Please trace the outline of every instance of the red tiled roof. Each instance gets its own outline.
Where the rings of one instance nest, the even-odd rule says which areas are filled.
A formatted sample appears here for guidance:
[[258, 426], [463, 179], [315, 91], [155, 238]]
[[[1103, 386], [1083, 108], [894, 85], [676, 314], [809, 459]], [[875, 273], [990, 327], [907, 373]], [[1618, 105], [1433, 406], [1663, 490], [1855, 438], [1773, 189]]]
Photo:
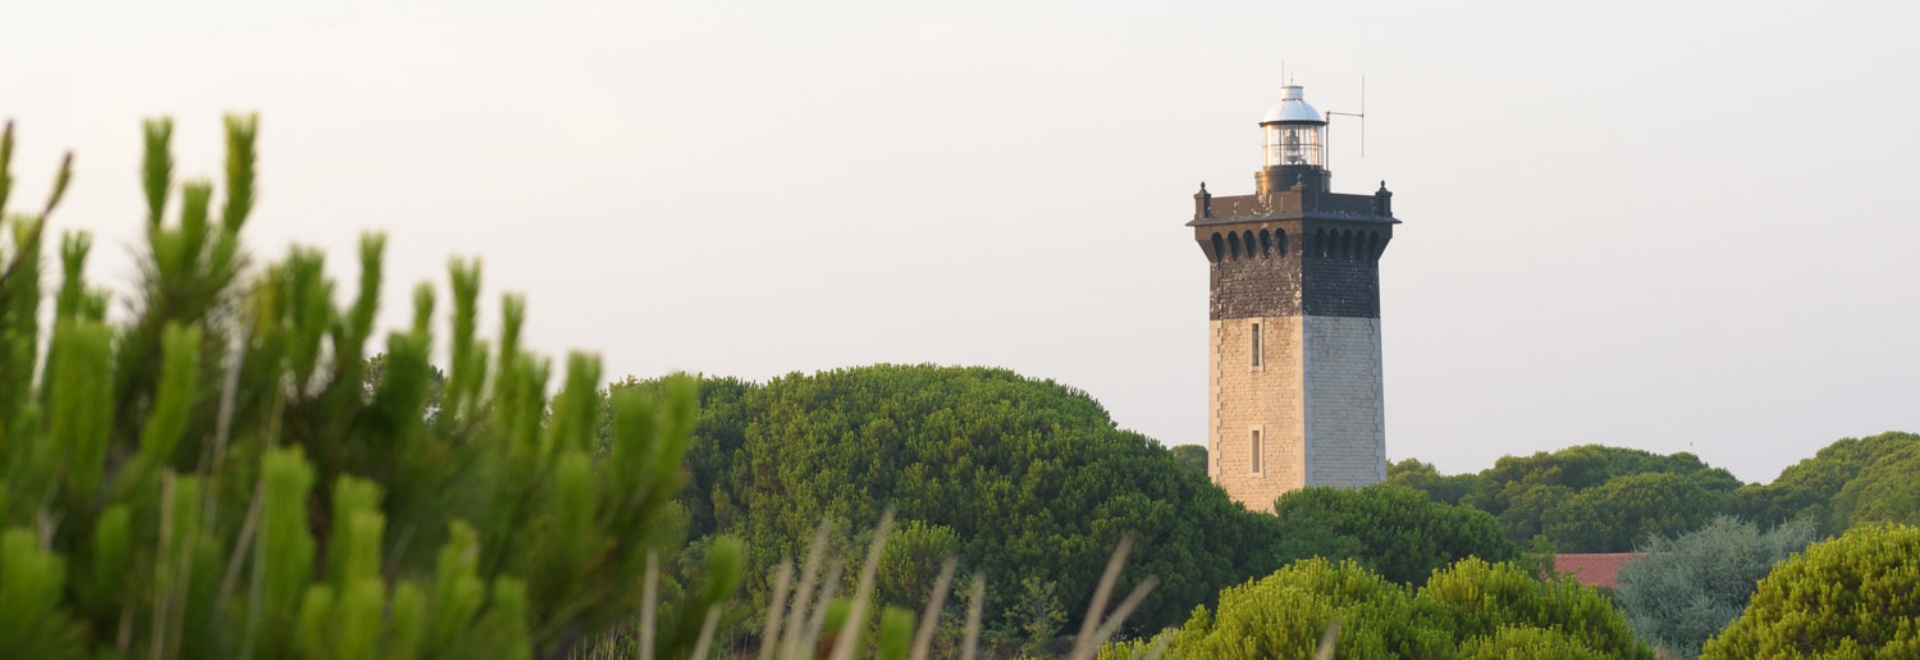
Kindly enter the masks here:
[[1571, 576], [1582, 584], [1612, 588], [1619, 586], [1616, 577], [1620, 569], [1636, 555], [1633, 553], [1588, 553], [1584, 554], [1560, 554], [1555, 557], [1554, 568], [1558, 574]]

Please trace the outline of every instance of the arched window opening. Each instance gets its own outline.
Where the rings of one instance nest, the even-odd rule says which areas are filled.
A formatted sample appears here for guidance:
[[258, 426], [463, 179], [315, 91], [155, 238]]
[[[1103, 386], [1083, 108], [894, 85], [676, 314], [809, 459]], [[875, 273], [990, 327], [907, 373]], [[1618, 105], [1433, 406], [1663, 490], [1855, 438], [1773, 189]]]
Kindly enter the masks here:
[[1286, 257], [1288, 250], [1288, 240], [1286, 232], [1282, 229], [1274, 231], [1275, 241], [1276, 256], [1282, 258]]
[[1245, 254], [1248, 259], [1252, 259], [1256, 257], [1257, 242], [1253, 233], [1249, 230], [1242, 233], [1242, 244], [1244, 247]]
[[1259, 239], [1263, 257], [1271, 257], [1273, 252], [1273, 243], [1271, 234], [1269, 230], [1263, 229], [1259, 235]]
[[1314, 239], [1310, 248], [1316, 256], [1323, 258], [1329, 257], [1329, 243], [1327, 233], [1324, 229], [1317, 229], [1314, 235]]
[[1216, 232], [1211, 235], [1212, 253], [1212, 260], [1217, 263], [1225, 259], [1227, 249], [1223, 238], [1220, 233]]
[[1228, 240], [1230, 248], [1231, 259], [1236, 260], [1240, 257], [1241, 243], [1238, 233], [1228, 233]]
[[1343, 232], [1341, 246], [1343, 258], [1350, 260], [1355, 257], [1354, 242], [1354, 236], [1353, 231], [1350, 230]]
[[1379, 232], [1375, 231], [1368, 232], [1367, 243], [1367, 259], [1374, 260], [1378, 258], [1380, 254]]

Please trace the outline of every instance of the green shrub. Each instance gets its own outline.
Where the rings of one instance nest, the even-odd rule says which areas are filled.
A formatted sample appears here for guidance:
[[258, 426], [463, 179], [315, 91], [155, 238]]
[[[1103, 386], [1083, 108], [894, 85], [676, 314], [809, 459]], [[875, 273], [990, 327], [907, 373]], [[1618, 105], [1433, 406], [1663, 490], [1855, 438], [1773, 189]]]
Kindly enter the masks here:
[[1476, 509], [1431, 501], [1423, 491], [1383, 484], [1356, 490], [1330, 487], [1305, 488], [1284, 494], [1275, 501], [1275, 515], [1294, 546], [1288, 550], [1296, 557], [1319, 556], [1335, 559], [1351, 558], [1393, 582], [1417, 586], [1433, 572], [1470, 556], [1497, 562], [1519, 558], [1519, 549], [1502, 535], [1497, 519]]
[[1462, 660], [1606, 660], [1617, 656], [1595, 650], [1568, 636], [1550, 629], [1523, 627], [1508, 627], [1500, 629], [1490, 636], [1472, 639], [1463, 644], [1458, 657]]
[[1496, 636], [1511, 627], [1551, 630], [1582, 647], [1612, 658], [1652, 658], [1652, 652], [1635, 637], [1621, 614], [1599, 589], [1581, 584], [1569, 578], [1541, 582], [1532, 572], [1512, 563], [1491, 564], [1478, 559], [1467, 559], [1434, 574], [1418, 594], [1422, 601], [1433, 604], [1455, 640], [1463, 643]]
[[1306, 658], [1312, 655], [1330, 623], [1340, 620], [1337, 658], [1353, 660], [1436, 657], [1452, 645], [1447, 634], [1432, 624], [1437, 614], [1431, 606], [1416, 601], [1407, 587], [1390, 582], [1350, 560], [1335, 564], [1318, 558], [1297, 562], [1265, 578], [1222, 591], [1216, 612], [1200, 606], [1174, 637], [1169, 651], [1183, 660], [1222, 660], [1252, 658]]
[[1852, 530], [1837, 539], [1817, 543], [1779, 565], [1760, 582], [1747, 609], [1725, 631], [1706, 643], [1701, 660], [1794, 658], [1887, 659], [1920, 657], [1920, 528], [1903, 525], [1877, 525]]
[[1616, 593], [1618, 603], [1639, 636], [1667, 650], [1696, 657], [1706, 640], [1720, 631], [1746, 608], [1758, 581], [1771, 571], [1774, 565], [1806, 547], [1814, 538], [1815, 523], [1807, 518], [1789, 522], [1763, 533], [1755, 525], [1724, 516], [1699, 530], [1673, 538], [1657, 536], [1641, 549], [1641, 554], [1619, 571]]
[[949, 528], [916, 521], [909, 521], [901, 525], [888, 536], [883, 552], [877, 580], [875, 597], [877, 602], [889, 606], [912, 607], [923, 604], [928, 600], [936, 577], [947, 560], [957, 554], [960, 543], [958, 536]]
[[[600, 425], [599, 362], [587, 354], [571, 355], [559, 396], [548, 405], [549, 362], [519, 348], [525, 305], [507, 297], [496, 349], [475, 337], [480, 274], [476, 263], [453, 262], [448, 373], [432, 410], [435, 290], [418, 288], [410, 330], [388, 336], [377, 385], [368, 390], [364, 358], [380, 298], [383, 239], [362, 240], [360, 281], [351, 304], [337, 308], [320, 252], [297, 247], [282, 261], [253, 269], [239, 237], [255, 201], [255, 121], [236, 116], [227, 120], [224, 199], [208, 181], [174, 182], [170, 121], [148, 122], [143, 180], [148, 212], [137, 288], [124, 319], [107, 322], [108, 296], [80, 279], [90, 242], [83, 233], [65, 236], [50, 333], [40, 326], [42, 236], [68, 175], [39, 214], [4, 216], [11, 239], [0, 278], [0, 583], [0, 646], [10, 657], [523, 658], [560, 652], [629, 618], [640, 603], [650, 558], [675, 548], [686, 522], [673, 502], [694, 416], [694, 382], [673, 378], [663, 403], [631, 392], [613, 397], [608, 451], [596, 462], [593, 431]], [[708, 579], [669, 611], [689, 613], [661, 631], [663, 649], [685, 653], [707, 613], [737, 585], [743, 554], [737, 541], [714, 542]], [[0, 143], [0, 209], [9, 193], [10, 125]]]
[[[1652, 660], [1652, 650], [1634, 638], [1623, 618], [1597, 590], [1569, 580], [1541, 582], [1519, 565], [1468, 559], [1433, 574], [1417, 592], [1387, 580], [1350, 560], [1336, 564], [1320, 559], [1300, 561], [1269, 576], [1222, 592], [1217, 610], [1199, 607], [1185, 625], [1151, 641], [1167, 644], [1168, 655], [1186, 660], [1312, 657], [1328, 627], [1338, 623], [1333, 657], [1343, 659], [1406, 658], [1591, 658], [1611, 660]], [[1149, 650], [1148, 639], [1110, 645], [1101, 657], [1119, 659]]]

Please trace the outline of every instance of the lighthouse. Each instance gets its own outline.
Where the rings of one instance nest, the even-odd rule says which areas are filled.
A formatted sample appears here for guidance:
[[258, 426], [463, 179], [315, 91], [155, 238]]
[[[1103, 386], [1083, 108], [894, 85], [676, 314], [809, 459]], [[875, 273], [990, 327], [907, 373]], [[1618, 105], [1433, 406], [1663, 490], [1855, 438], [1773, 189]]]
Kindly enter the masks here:
[[1209, 266], [1208, 472], [1213, 481], [1250, 509], [1269, 512], [1279, 495], [1308, 486], [1360, 487], [1385, 480], [1385, 426], [1382, 370], [1379, 260], [1398, 225], [1384, 181], [1373, 194], [1335, 194], [1326, 165], [1326, 117], [1306, 100], [1301, 86], [1289, 85], [1259, 123], [1263, 166], [1254, 174], [1254, 194], [1215, 197], [1201, 184], [1190, 226]]

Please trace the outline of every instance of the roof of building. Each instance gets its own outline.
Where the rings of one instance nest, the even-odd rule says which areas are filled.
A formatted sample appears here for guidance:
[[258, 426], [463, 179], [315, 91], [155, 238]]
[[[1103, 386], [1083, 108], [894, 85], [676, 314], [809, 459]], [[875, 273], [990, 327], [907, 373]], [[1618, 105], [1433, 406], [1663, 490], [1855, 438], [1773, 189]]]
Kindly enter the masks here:
[[1635, 553], [1584, 553], [1580, 554], [1560, 554], [1555, 557], [1554, 568], [1557, 573], [1571, 576], [1576, 580], [1587, 585], [1613, 588], [1618, 586], [1617, 576], [1621, 568], [1635, 557]]

